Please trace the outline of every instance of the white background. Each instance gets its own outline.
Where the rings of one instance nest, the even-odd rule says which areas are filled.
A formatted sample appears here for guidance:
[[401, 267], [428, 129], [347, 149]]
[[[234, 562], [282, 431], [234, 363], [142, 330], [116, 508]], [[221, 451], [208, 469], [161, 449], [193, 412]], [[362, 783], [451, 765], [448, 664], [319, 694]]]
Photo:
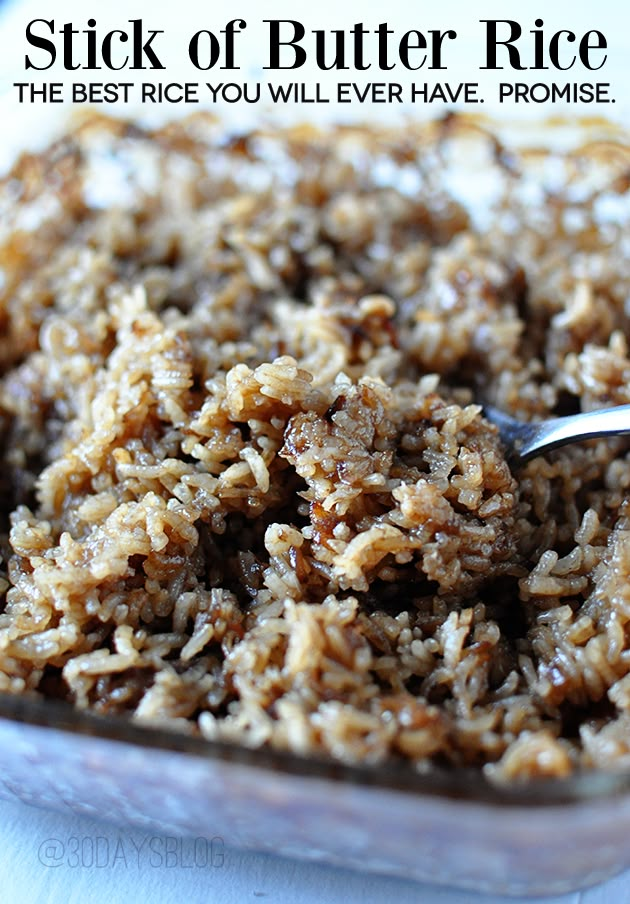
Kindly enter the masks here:
[[[374, 82], [394, 81], [403, 85], [407, 97], [410, 83], [478, 82], [485, 103], [467, 107], [469, 111], [507, 119], [532, 120], [550, 116], [601, 115], [630, 124], [630, 94], [627, 90], [630, 12], [623, 0], [554, 0], [532, 5], [514, 0], [442, 0], [421, 3], [408, 0], [264, 0], [215, 0], [207, 4], [194, 0], [109, 0], [101, 4], [72, 0], [12, 0], [0, 15], [2, 43], [0, 57], [0, 114], [4, 126], [0, 154], [0, 168], [19, 146], [40, 144], [63, 118], [58, 105], [18, 104], [15, 81], [45, 80], [69, 84], [74, 81], [125, 82], [132, 81], [201, 82], [206, 106], [241, 127], [265, 118], [297, 120], [367, 120], [390, 121], [407, 116], [426, 118], [442, 115], [448, 108], [445, 104], [417, 105], [304, 104], [300, 105], [211, 104], [204, 82], [257, 81], [321, 83], [324, 96], [335, 98], [337, 81]], [[52, 68], [42, 73], [25, 70], [25, 55], [30, 54], [34, 64], [47, 63], [48, 55], [28, 45], [24, 28], [34, 18], [54, 19], [56, 30], [68, 21], [81, 31], [90, 17], [96, 19], [97, 37], [112, 29], [129, 29], [128, 19], [142, 18], [146, 29], [163, 29], [153, 45], [166, 67], [166, 71], [66, 72], [61, 63], [61, 35], [54, 37], [60, 56]], [[365, 40], [373, 66], [368, 72], [321, 72], [315, 65], [311, 29], [350, 29], [357, 21], [372, 29], [385, 20], [395, 32], [390, 41], [394, 54], [399, 37], [413, 28], [427, 34], [432, 29], [457, 31], [457, 39], [444, 42], [444, 72], [431, 71], [426, 67], [410, 73], [399, 64], [389, 73], [377, 69], [375, 36]], [[538, 17], [543, 19], [546, 40], [562, 28], [573, 31], [578, 39], [591, 28], [604, 33], [608, 44], [608, 58], [603, 68], [591, 73], [579, 63], [567, 71], [483, 71], [485, 30], [482, 19], [512, 19], [520, 23], [524, 33], [518, 44], [523, 65], [533, 65], [533, 39], [529, 33]], [[598, 105], [499, 103], [497, 87], [500, 81], [538, 82], [609, 82], [616, 103]], [[235, 39], [236, 61], [241, 71], [228, 73], [217, 68], [205, 73], [194, 68], [187, 55], [191, 35], [204, 28], [218, 33], [230, 19], [244, 18], [248, 25]], [[268, 36], [264, 18], [301, 20], [308, 32], [303, 44], [309, 60], [302, 69], [282, 73], [266, 71]], [[141, 116], [153, 121], [191, 111], [194, 107], [123, 104], [99, 106], [99, 111]], [[578, 42], [563, 46], [575, 53]], [[502, 51], [497, 62], [506, 64], [506, 54]], [[37, 25], [37, 34], [47, 34], [44, 28]]]
[[[627, 4], [610, 0], [595, 2], [546, 2], [535, 7], [512, 0], [481, 0], [476, 4], [446, 0], [423, 4], [400, 0], [383, 2], [270, 0], [239, 0], [202, 3], [195, 0], [171, 0], [167, 3], [110, 0], [105, 4], [60, 0], [53, 4], [38, 0], [17, 1], [0, 7], [0, 114], [2, 125], [0, 168], [5, 167], [20, 148], [41, 145], [71, 110], [41, 105], [18, 105], [13, 82], [29, 80], [24, 68], [26, 24], [33, 18], [55, 18], [57, 27], [69, 20], [81, 28], [92, 15], [101, 31], [125, 27], [129, 18], [142, 17], [148, 27], [166, 31], [158, 46], [163, 52], [168, 72], [135, 74], [140, 80], [205, 81], [205, 76], [187, 63], [188, 39], [199, 28], [220, 29], [230, 18], [243, 17], [249, 28], [237, 39], [242, 72], [229, 75], [230, 80], [261, 80], [264, 50], [260, 22], [263, 18], [296, 18], [310, 28], [347, 28], [359, 20], [374, 27], [384, 20], [401, 33], [409, 29], [455, 28], [459, 38], [444, 51], [449, 72], [405, 74], [399, 67], [390, 74], [322, 74], [312, 66], [285, 76], [285, 80], [319, 81], [331, 97], [337, 80], [417, 82], [444, 80], [479, 82], [487, 103], [472, 110], [508, 119], [537, 119], [553, 115], [605, 115], [630, 126], [630, 93], [627, 89], [630, 55], [630, 15]], [[16, 802], [0, 801], [0, 882], [3, 902], [114, 902], [128, 900], [206, 902], [338, 902], [416, 902], [452, 904], [491, 900], [464, 893], [433, 889], [418, 884], [227, 850], [223, 868], [215, 870], [133, 864], [133, 859], [97, 867], [86, 862], [71, 866], [66, 856], [58, 866], [43, 866], [38, 855], [49, 838], [58, 840], [68, 851], [77, 840], [105, 838], [111, 852], [120, 841], [125, 849], [143, 843], [143, 833], [104, 826], [81, 817], [44, 812]], [[481, 18], [514, 18], [528, 30], [539, 15], [544, 19], [547, 34], [565, 27], [579, 34], [594, 27], [607, 35], [609, 59], [600, 73], [589, 73], [578, 65], [568, 73], [484, 73], [478, 69], [483, 63]], [[600, 107], [498, 105], [496, 87], [499, 80], [540, 81], [607, 81], [617, 103]], [[331, 104], [287, 108], [221, 106], [216, 111], [242, 127], [261, 117], [328, 120], [391, 120], [406, 115], [428, 118], [446, 112], [442, 105], [407, 108], [351, 105], [340, 109]], [[630, 874], [584, 893], [544, 900], [588, 904], [630, 901]], [[177, 108], [102, 107], [101, 111], [160, 119], [192, 110]], [[57, 64], [44, 78], [64, 82], [85, 80], [85, 76], [67, 74]], [[97, 75], [101, 81], [132, 81], [134, 73]], [[226, 76], [209, 72], [206, 80], [215, 81]]]

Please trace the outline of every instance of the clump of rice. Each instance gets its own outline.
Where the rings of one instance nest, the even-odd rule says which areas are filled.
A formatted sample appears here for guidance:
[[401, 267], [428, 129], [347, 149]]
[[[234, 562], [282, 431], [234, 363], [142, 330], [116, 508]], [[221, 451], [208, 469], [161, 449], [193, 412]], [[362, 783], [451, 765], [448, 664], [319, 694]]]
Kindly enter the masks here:
[[[154, 133], [103, 119], [83, 125], [44, 155], [23, 157], [0, 190], [0, 380], [3, 606], [0, 622], [0, 691], [65, 698], [77, 706], [217, 738], [360, 763], [406, 758], [424, 769], [432, 763], [484, 767], [496, 781], [566, 774], [583, 767], [626, 768], [630, 763], [630, 459], [626, 439], [562, 449], [511, 474], [494, 428], [481, 418], [480, 398], [526, 419], [630, 401], [630, 216], [627, 151], [590, 148], [573, 154], [509, 154], [491, 137], [453, 122], [402, 131], [343, 129], [323, 134], [304, 129], [228, 137], [215, 121], [198, 116]], [[474, 203], [448, 191], [466, 172], [458, 151], [469, 142], [482, 151], [494, 190], [481, 223]]]

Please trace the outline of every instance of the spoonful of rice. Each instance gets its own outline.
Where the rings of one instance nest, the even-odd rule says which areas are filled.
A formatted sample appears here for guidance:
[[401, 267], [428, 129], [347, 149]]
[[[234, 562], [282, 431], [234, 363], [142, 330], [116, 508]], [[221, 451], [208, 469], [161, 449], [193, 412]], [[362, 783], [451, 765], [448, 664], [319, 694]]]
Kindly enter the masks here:
[[486, 419], [498, 427], [500, 437], [508, 452], [508, 457], [514, 466], [556, 448], [569, 444], [595, 438], [630, 434], [630, 404], [550, 419], [540, 422], [525, 422], [517, 420], [504, 412], [486, 404], [482, 410]]

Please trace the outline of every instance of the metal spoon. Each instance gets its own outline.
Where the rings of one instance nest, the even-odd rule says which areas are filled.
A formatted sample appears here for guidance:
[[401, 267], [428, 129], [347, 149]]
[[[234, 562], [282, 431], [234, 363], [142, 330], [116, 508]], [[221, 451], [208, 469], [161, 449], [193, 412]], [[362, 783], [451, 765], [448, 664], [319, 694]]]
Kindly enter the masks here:
[[491, 406], [484, 406], [483, 413], [486, 419], [498, 427], [500, 438], [507, 448], [510, 462], [516, 465], [561, 446], [594, 438], [630, 434], [630, 404], [557, 418], [539, 422], [522, 422]]

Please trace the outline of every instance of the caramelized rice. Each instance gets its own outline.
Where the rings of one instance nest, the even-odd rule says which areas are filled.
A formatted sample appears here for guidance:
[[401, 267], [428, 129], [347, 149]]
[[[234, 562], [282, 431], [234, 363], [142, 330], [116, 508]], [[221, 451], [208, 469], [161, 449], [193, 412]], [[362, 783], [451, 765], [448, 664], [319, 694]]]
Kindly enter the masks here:
[[630, 458], [627, 439], [597, 441], [555, 452], [511, 474], [495, 430], [481, 417], [480, 398], [527, 420], [630, 401], [630, 209], [626, 183], [630, 159], [623, 147], [592, 147], [571, 153], [509, 153], [489, 135], [451, 120], [420, 129], [259, 132], [230, 138], [214, 120], [196, 117], [153, 133], [106, 119], [86, 123], [41, 156], [24, 156], [0, 189], [0, 315], [3, 611], [0, 617], [0, 691], [63, 697], [76, 706], [205, 736], [353, 762], [407, 759], [425, 770], [433, 764], [484, 768], [495, 781], [564, 776], [576, 769], [630, 767]]

